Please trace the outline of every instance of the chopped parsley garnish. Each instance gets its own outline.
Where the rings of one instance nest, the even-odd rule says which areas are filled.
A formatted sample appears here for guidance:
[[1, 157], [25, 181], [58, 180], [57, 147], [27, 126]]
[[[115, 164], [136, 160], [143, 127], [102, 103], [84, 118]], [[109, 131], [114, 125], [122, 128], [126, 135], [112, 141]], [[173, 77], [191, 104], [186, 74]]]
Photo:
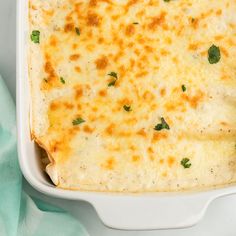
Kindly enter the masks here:
[[48, 79], [44, 78], [44, 80], [43, 78], [44, 82], [48, 83]]
[[85, 122], [86, 121], [81, 118], [76, 118], [78, 119], [73, 120], [72, 124], [75, 126]]
[[115, 79], [111, 81], [108, 85], [110, 87], [111, 86], [115, 86], [116, 80], [117, 82], [118, 77], [116, 72], [110, 72], [108, 75], [114, 78], [115, 78]]
[[183, 86], [181, 87], [183, 92], [185, 92], [187, 90], [185, 85], [181, 85]]
[[163, 129], [165, 129], [169, 130], [171, 128], [169, 126], [163, 117], [161, 119], [161, 123], [157, 124], [154, 129], [157, 131], [159, 131]]
[[170, 0], [164, 0], [164, 2], [170, 2]]
[[183, 158], [181, 161], [181, 165], [185, 168], [190, 168], [191, 166], [190, 159], [188, 158]]
[[31, 36], [31, 41], [37, 44], [41, 43], [40, 42], [40, 31], [36, 30], [33, 30]]
[[129, 112], [132, 111], [131, 106], [125, 105], [123, 107], [125, 111]]
[[208, 60], [210, 64], [215, 64], [219, 62], [221, 58], [221, 55], [219, 47], [218, 47], [214, 45], [212, 45], [208, 50]]
[[75, 29], [76, 34], [79, 35], [80, 35], [80, 30], [77, 26]]
[[118, 79], [117, 74], [116, 72], [110, 72], [108, 75], [117, 79]]
[[63, 77], [60, 77], [60, 80], [62, 84], [65, 84], [65, 81]]
[[134, 25], [140, 24], [137, 22], [133, 22]]

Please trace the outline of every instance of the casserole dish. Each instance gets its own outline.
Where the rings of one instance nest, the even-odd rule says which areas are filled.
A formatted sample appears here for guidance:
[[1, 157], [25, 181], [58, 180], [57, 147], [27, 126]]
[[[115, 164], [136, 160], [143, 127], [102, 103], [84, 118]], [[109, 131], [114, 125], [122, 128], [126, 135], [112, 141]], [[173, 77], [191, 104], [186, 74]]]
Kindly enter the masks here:
[[207, 207], [211, 201], [218, 197], [236, 192], [236, 187], [232, 186], [207, 191], [197, 192], [165, 193], [126, 194], [102, 193], [74, 191], [65, 190], [56, 188], [44, 175], [40, 167], [38, 149], [31, 139], [30, 132], [30, 121], [29, 117], [30, 107], [30, 98], [28, 74], [27, 55], [28, 29], [28, 0], [19, 1], [17, 6], [18, 10], [17, 25], [18, 32], [17, 45], [17, 104], [18, 142], [19, 160], [22, 172], [29, 183], [40, 192], [56, 197], [74, 200], [81, 200], [89, 202], [93, 205], [104, 224], [110, 227], [121, 229], [134, 230], [164, 229], [171, 228], [178, 228], [187, 227], [195, 224], [202, 218]]

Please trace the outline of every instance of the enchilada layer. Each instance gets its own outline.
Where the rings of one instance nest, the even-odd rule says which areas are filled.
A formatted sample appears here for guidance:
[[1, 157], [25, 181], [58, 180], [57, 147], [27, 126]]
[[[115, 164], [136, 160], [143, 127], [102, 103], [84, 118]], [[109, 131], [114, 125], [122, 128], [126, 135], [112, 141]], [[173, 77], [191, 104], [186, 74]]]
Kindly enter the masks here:
[[48, 1], [30, 0], [29, 24], [29, 73], [32, 91], [31, 117], [33, 138], [47, 151], [51, 163], [47, 167], [47, 171], [55, 184], [61, 188], [102, 191], [141, 192], [150, 191], [172, 191], [212, 186], [236, 182], [236, 66], [235, 62], [236, 50], [236, 1], [228, 0], [217, 1], [163, 0], [54, 0]]

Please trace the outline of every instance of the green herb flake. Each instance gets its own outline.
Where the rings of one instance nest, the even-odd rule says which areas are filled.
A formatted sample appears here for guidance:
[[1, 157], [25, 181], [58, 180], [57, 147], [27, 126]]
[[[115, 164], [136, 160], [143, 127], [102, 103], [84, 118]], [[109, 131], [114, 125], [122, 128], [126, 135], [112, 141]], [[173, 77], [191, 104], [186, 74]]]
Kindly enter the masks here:
[[208, 50], [208, 60], [210, 64], [215, 64], [219, 62], [221, 58], [220, 48], [214, 45], [212, 45]]
[[172, 0], [164, 0], [164, 2], [170, 2]]
[[44, 78], [44, 80], [43, 78], [44, 82], [48, 83], [48, 79]]
[[76, 118], [78, 119], [73, 120], [72, 124], [75, 126], [76, 126], [85, 122], [86, 121], [81, 118]]
[[157, 124], [154, 129], [154, 130], [159, 131], [165, 129], [169, 130], [171, 128], [169, 126], [163, 117], [161, 119], [161, 123]]
[[185, 85], [182, 85], [181, 87], [183, 92], [185, 92], [187, 89]]
[[140, 23], [137, 22], [133, 22], [134, 25], [138, 25]]
[[33, 30], [31, 36], [31, 41], [35, 43], [35, 44], [39, 44], [40, 42], [40, 31], [37, 30]]
[[112, 81], [108, 84], [108, 87], [115, 86], [116, 80], [114, 80]]
[[114, 78], [115, 78], [115, 79], [111, 81], [108, 85], [108, 87], [115, 86], [116, 82], [118, 78], [118, 77], [116, 72], [110, 72], [108, 75]]
[[60, 77], [60, 80], [62, 84], [65, 84], [65, 81], [63, 77]]
[[123, 107], [125, 111], [129, 112], [132, 111], [131, 106], [125, 105]]
[[188, 158], [183, 158], [181, 161], [181, 165], [185, 168], [190, 168], [192, 164], [190, 163], [190, 159]]
[[79, 36], [80, 34], [80, 30], [77, 26], [75, 29], [76, 34]]
[[118, 79], [117, 73], [115, 72], [110, 72], [108, 75], [117, 79]]

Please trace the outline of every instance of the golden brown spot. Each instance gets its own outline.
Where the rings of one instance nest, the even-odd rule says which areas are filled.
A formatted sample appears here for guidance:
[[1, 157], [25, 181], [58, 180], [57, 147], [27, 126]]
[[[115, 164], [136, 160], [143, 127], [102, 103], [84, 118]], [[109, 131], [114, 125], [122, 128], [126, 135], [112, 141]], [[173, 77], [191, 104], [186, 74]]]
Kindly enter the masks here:
[[191, 24], [194, 29], [196, 29], [199, 25], [199, 20], [196, 18], [192, 19], [194, 18], [191, 18]]
[[120, 18], [120, 15], [112, 15], [112, 17], [111, 18], [115, 21]]
[[164, 159], [160, 159], [159, 162], [160, 164], [164, 164]]
[[89, 2], [89, 6], [93, 7], [97, 6], [97, 0], [90, 0]]
[[83, 96], [83, 91], [82, 87], [78, 86], [75, 88], [75, 99], [78, 100], [79, 98]]
[[128, 7], [133, 5], [137, 3], [139, 1], [137, 0], [129, 0], [129, 1], [126, 6], [128, 6]]
[[221, 40], [225, 37], [222, 35], [218, 35], [214, 37], [216, 40]]
[[81, 72], [81, 68], [78, 66], [75, 67], [76, 72], [80, 73]]
[[53, 101], [50, 105], [50, 110], [54, 111], [60, 108], [59, 107], [60, 105], [58, 103], [54, 102]]
[[57, 160], [61, 163], [63, 163], [67, 158], [68, 157], [71, 150], [69, 144], [75, 133], [70, 133], [70, 130], [67, 130], [63, 135], [59, 134], [56, 140], [51, 140], [49, 143], [49, 152], [54, 153], [56, 152], [57, 154]]
[[132, 145], [128, 147], [133, 151], [137, 150], [136, 146]]
[[165, 38], [165, 42], [170, 45], [171, 43], [172, 45], [172, 39], [170, 37], [166, 37], [168, 38]]
[[149, 158], [151, 161], [154, 161], [155, 157], [152, 155], [150, 155]]
[[189, 44], [188, 49], [191, 50], [197, 50], [199, 45], [195, 43], [196, 44]]
[[128, 98], [124, 98], [120, 100], [119, 99], [117, 103], [120, 105], [118, 106], [122, 106], [128, 104], [132, 104], [132, 100], [131, 100]]
[[127, 36], [131, 36], [135, 33], [135, 29], [134, 25], [128, 25], [126, 28], [125, 33]]
[[165, 172], [163, 172], [162, 175], [163, 177], [167, 177], [167, 173]]
[[102, 97], [105, 97], [107, 94], [107, 90], [103, 90], [105, 89], [99, 91], [99, 95]]
[[164, 88], [163, 88], [160, 90], [160, 94], [163, 98], [166, 94], [166, 89]]
[[148, 73], [147, 71], [142, 71], [137, 73], [134, 75], [138, 78], [146, 76]]
[[224, 126], [228, 126], [228, 123], [227, 123], [223, 121], [219, 123]]
[[77, 109], [80, 110], [82, 109], [82, 105], [81, 104], [77, 104]]
[[102, 70], [106, 69], [106, 68], [108, 64], [108, 60], [106, 56], [102, 56], [102, 57], [98, 59], [95, 61], [96, 67], [98, 70]]
[[140, 160], [140, 156], [136, 155], [132, 156], [132, 161], [134, 162], [138, 162]]
[[165, 133], [163, 132], [155, 132], [153, 133], [152, 142], [154, 143], [160, 141], [161, 139], [165, 139], [169, 136]]
[[182, 94], [182, 98], [189, 103], [189, 104], [192, 108], [196, 109], [200, 102], [203, 100], [204, 94], [203, 92], [199, 90], [199, 91], [196, 92], [199, 94], [192, 96], [192, 97], [185, 94]]
[[125, 122], [130, 125], [135, 125], [137, 123], [137, 119], [135, 118], [128, 118], [130, 119], [126, 119]]
[[87, 25], [90, 26], [95, 27], [99, 26], [101, 18], [100, 20], [100, 18], [97, 14], [93, 13], [91, 14], [90, 12], [87, 16]]
[[120, 131], [122, 132], [118, 132], [116, 135], [120, 137], [129, 137], [133, 134], [131, 132], [125, 131]]
[[97, 112], [98, 110], [98, 108], [96, 107], [92, 107], [92, 111]]
[[138, 57], [140, 54], [140, 50], [136, 49], [135, 48], [134, 52]]
[[83, 128], [83, 131], [87, 133], [92, 133], [94, 130], [90, 127], [87, 125], [86, 124]]
[[216, 11], [216, 15], [218, 15], [218, 16], [222, 14], [222, 10], [220, 9]]
[[143, 97], [143, 99], [147, 101], [151, 101], [155, 99], [155, 96], [150, 92], [149, 91], [145, 91], [142, 97]]
[[170, 101], [165, 103], [165, 105], [164, 105], [166, 110], [169, 111], [175, 111], [179, 109], [182, 109], [180, 110], [184, 112], [185, 110], [186, 112], [186, 109], [183, 102], [178, 100], [174, 100], [176, 101]]
[[110, 170], [114, 169], [115, 163], [115, 159], [112, 157], [108, 159], [105, 164], [102, 165], [103, 167], [109, 170]]
[[72, 46], [72, 50], [73, 48], [74, 50], [78, 48], [78, 44], [74, 43]]
[[220, 49], [224, 55], [224, 56], [229, 57], [229, 53], [228, 52], [225, 48], [221, 46]]
[[169, 159], [167, 160], [169, 168], [170, 167], [172, 167], [173, 163], [174, 165], [175, 159], [175, 158], [171, 156], [167, 158]]
[[70, 14], [66, 16], [66, 21], [72, 21], [73, 19], [71, 15], [72, 14]]
[[79, 59], [80, 57], [80, 55], [78, 54], [74, 54], [72, 55], [68, 58], [72, 61], [75, 61]]
[[144, 48], [146, 51], [150, 53], [153, 52], [153, 48], [147, 45], [145, 45]]
[[53, 11], [55, 10], [46, 10], [42, 9], [43, 13], [48, 16], [53, 16], [55, 12]]
[[228, 39], [227, 41], [230, 46], [235, 46], [236, 44], [232, 39]]
[[69, 23], [65, 25], [64, 28], [64, 32], [67, 32], [65, 33], [70, 32], [75, 30], [75, 25], [73, 23]]
[[176, 56], [172, 58], [172, 61], [176, 64], [180, 63], [179, 62], [178, 58]]
[[55, 75], [55, 71], [51, 63], [51, 61], [50, 63], [49, 61], [45, 63], [45, 67], [44, 68], [46, 73], [47, 73], [52, 76], [53, 76]]
[[52, 35], [50, 38], [50, 46], [55, 47], [57, 46], [58, 40], [56, 36]]
[[47, 61], [44, 66], [44, 69], [47, 74], [48, 74], [47, 81], [48, 81], [47, 84], [51, 84], [51, 82], [55, 81], [57, 78], [56, 73], [54, 67], [53, 67], [51, 62], [49, 61]]
[[135, 60], [134, 59], [130, 59], [130, 64], [131, 70], [135, 65]]
[[144, 129], [140, 129], [136, 134], [141, 136], [146, 137], [147, 135]]
[[160, 52], [162, 56], [166, 56], [170, 54], [170, 52], [164, 49], [160, 49], [162, 50]]
[[153, 147], [148, 147], [147, 151], [152, 154], [154, 153], [153, 149], [151, 148]]
[[74, 108], [74, 105], [68, 102], [64, 102], [63, 104], [65, 108], [70, 110]]
[[116, 124], [110, 124], [105, 130], [105, 131], [108, 135], [112, 135], [114, 133], [115, 125]]
[[105, 41], [103, 37], [101, 37], [98, 39], [98, 43], [101, 44]]
[[155, 17], [153, 17], [151, 23], [149, 23], [148, 27], [150, 30], [154, 30], [159, 26], [163, 25], [163, 24], [165, 21], [166, 12], [162, 12], [159, 16]]

